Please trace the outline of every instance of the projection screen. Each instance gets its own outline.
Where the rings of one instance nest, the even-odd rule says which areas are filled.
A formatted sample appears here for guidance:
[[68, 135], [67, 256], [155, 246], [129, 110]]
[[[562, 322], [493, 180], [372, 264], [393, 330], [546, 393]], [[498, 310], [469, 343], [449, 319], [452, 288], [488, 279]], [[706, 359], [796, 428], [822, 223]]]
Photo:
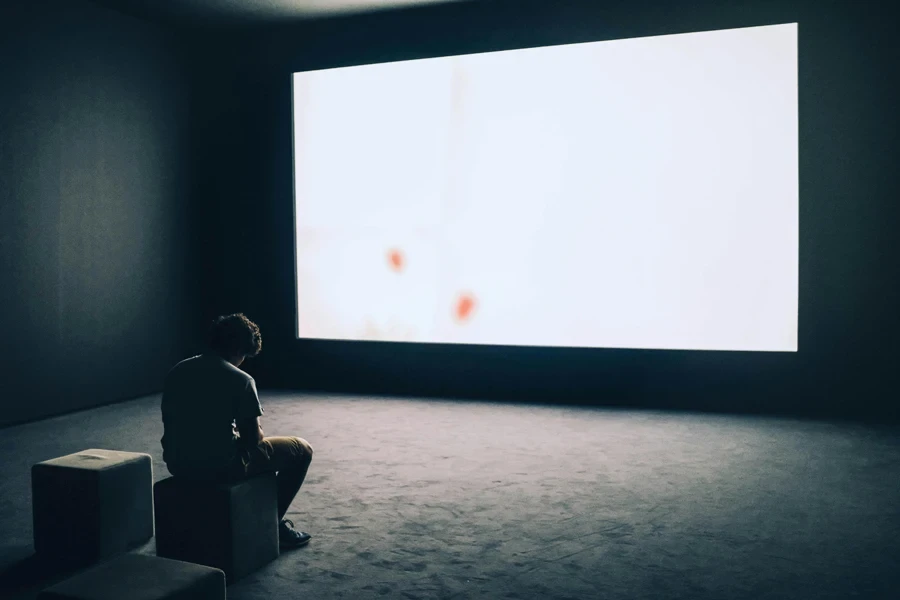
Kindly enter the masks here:
[[769, 26], [536, 48], [303, 72], [293, 74], [293, 113], [297, 338], [542, 346], [707, 350], [797, 351], [798, 308], [798, 199], [797, 24]]

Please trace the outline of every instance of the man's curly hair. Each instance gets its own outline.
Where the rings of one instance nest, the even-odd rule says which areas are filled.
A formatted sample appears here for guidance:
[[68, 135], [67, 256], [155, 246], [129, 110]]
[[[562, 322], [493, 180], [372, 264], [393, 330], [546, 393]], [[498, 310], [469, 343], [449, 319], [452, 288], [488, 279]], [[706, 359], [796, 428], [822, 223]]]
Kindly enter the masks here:
[[225, 358], [238, 356], [255, 357], [262, 349], [262, 340], [259, 327], [242, 313], [216, 317], [213, 322], [209, 332], [209, 344], [210, 348]]

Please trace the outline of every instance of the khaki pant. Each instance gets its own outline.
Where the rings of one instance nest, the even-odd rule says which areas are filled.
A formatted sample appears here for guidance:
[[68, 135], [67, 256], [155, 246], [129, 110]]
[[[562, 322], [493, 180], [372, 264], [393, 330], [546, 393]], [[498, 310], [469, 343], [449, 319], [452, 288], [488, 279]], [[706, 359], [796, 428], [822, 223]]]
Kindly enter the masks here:
[[256, 448], [240, 448], [231, 473], [231, 478], [236, 479], [253, 476], [265, 472], [276, 472], [279, 520], [283, 519], [290, 505], [303, 483], [313, 456], [313, 449], [305, 439], [294, 437], [265, 437]]

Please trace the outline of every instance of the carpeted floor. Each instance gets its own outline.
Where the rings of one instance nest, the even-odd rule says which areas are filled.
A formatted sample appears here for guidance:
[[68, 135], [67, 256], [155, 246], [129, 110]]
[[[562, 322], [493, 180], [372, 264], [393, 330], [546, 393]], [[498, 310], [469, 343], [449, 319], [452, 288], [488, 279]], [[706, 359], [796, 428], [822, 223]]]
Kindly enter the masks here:
[[[900, 598], [900, 431], [858, 425], [744, 417], [269, 393], [262, 395], [266, 435], [298, 435], [310, 441], [316, 452], [307, 482], [291, 510], [291, 519], [315, 536], [308, 547], [294, 551], [227, 589], [229, 599], [340, 598], [640, 599]], [[31, 598], [48, 581], [27, 571], [31, 552], [30, 466], [35, 462], [92, 447], [147, 452], [153, 456], [156, 480], [166, 476], [158, 441], [162, 432], [156, 396], [0, 431], [0, 596]], [[138, 551], [153, 553], [152, 541]]]

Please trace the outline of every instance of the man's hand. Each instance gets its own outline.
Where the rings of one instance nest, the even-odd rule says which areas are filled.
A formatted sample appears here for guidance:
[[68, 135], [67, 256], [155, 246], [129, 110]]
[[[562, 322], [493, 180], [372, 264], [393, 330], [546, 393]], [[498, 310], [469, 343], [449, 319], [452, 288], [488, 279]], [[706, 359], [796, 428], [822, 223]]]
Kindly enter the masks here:
[[255, 447], [263, 440], [264, 436], [259, 417], [251, 419], [240, 420], [236, 423], [241, 440], [248, 447]]

